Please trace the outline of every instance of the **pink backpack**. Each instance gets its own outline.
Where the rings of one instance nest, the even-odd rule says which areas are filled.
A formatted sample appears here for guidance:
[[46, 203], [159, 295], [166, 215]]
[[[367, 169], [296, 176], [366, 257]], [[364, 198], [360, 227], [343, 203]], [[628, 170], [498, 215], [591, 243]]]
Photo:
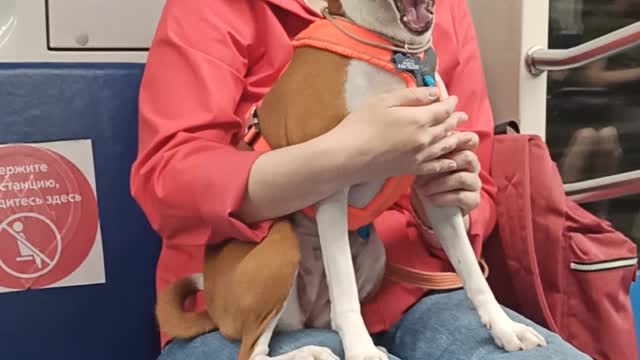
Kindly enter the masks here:
[[559, 334], [567, 341], [597, 360], [636, 360], [638, 355], [629, 290], [637, 272], [637, 252], [635, 244], [611, 227], [609, 223], [594, 216], [566, 197], [560, 176], [545, 144], [536, 136], [510, 134], [495, 136], [492, 175], [498, 188], [497, 201], [497, 226], [494, 236], [486, 241], [484, 253], [490, 269], [489, 281], [500, 303]]

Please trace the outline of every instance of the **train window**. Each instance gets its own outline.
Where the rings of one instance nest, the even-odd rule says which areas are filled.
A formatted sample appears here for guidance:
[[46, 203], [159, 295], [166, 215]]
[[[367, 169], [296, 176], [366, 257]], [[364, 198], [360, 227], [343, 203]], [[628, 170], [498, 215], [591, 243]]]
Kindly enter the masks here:
[[[546, 139], [553, 158], [557, 163], [565, 183], [572, 183], [640, 169], [640, 68], [640, 45], [614, 56], [568, 71], [553, 71], [548, 73], [547, 118]], [[640, 0], [550, 0], [549, 48], [563, 49], [576, 46], [634, 23], [640, 21]], [[640, 194], [584, 205], [590, 211], [611, 221], [614, 226], [636, 242], [640, 244]]]

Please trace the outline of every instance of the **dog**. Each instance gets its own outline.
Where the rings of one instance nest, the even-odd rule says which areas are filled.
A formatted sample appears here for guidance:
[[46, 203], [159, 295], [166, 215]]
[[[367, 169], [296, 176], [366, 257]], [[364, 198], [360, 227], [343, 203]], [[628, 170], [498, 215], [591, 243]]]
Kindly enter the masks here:
[[[276, 357], [269, 357], [269, 344], [274, 332], [309, 328], [332, 328], [340, 335], [347, 360], [388, 360], [386, 350], [375, 346], [364, 324], [360, 304], [375, 293], [385, 274], [385, 254], [383, 246], [370, 222], [410, 189], [414, 177], [398, 177], [358, 184], [341, 190], [311, 207], [276, 221], [263, 241], [257, 245], [233, 241], [206, 248], [203, 274], [179, 280], [159, 295], [156, 312], [160, 329], [174, 338], [191, 338], [216, 329], [226, 338], [241, 341], [239, 360], [339, 359], [328, 348], [307, 346]], [[436, 71], [436, 56], [430, 45], [433, 28], [435, 0], [330, 0], [323, 12], [325, 18], [313, 24], [296, 38], [292, 61], [256, 111], [260, 134], [271, 149], [302, 143], [331, 130], [349, 113], [372, 97], [405, 86], [438, 86], [442, 97], [447, 97], [446, 91]], [[511, 320], [496, 301], [478, 264], [467, 236], [460, 210], [455, 208], [438, 208], [427, 205], [424, 209], [443, 248], [458, 275], [468, 297], [497, 344], [508, 351], [525, 350], [545, 345], [544, 338], [530, 328]], [[199, 289], [204, 289], [206, 311], [191, 313], [181, 311], [184, 300]], [[237, 146], [245, 151], [253, 148], [243, 142]], [[337, 39], [343, 39], [351, 45], [342, 47]]]

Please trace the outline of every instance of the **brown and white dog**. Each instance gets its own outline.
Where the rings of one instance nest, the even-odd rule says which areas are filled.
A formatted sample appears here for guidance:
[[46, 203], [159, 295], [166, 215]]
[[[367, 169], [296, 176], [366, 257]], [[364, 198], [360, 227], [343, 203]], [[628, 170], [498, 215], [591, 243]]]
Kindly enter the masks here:
[[[158, 325], [167, 335], [178, 338], [191, 338], [216, 329], [229, 339], [241, 340], [240, 360], [287, 360], [302, 359], [333, 360], [337, 358], [329, 349], [309, 345], [278, 357], [269, 357], [269, 343], [274, 332], [314, 327], [335, 329], [342, 340], [346, 360], [387, 360], [387, 353], [375, 346], [365, 326], [359, 303], [375, 292], [385, 272], [385, 251], [374, 230], [366, 242], [348, 228], [347, 211], [348, 206], [363, 207], [380, 191], [387, 179], [380, 179], [341, 190], [315, 205], [315, 218], [299, 212], [276, 222], [265, 239], [257, 245], [233, 241], [206, 249], [203, 280], [196, 276], [180, 280], [159, 295], [157, 309]], [[318, 136], [334, 127], [349, 113], [372, 97], [407, 85], [399, 77], [371, 64], [312, 47], [297, 47], [285, 73], [264, 99], [259, 111], [260, 131], [272, 149], [297, 144]], [[479, 267], [467, 236], [460, 211], [453, 208], [437, 208], [426, 206], [425, 211], [441, 244], [463, 284], [467, 295], [498, 346], [510, 351], [524, 350], [545, 345], [544, 339], [531, 328], [512, 321], [497, 303]], [[430, 43], [434, 18], [434, 0], [329, 0], [327, 14], [347, 18], [356, 25], [383, 36], [406, 48], [419, 48]], [[182, 307], [186, 298], [200, 288], [204, 289], [206, 311], [199, 313], [182, 312]]]

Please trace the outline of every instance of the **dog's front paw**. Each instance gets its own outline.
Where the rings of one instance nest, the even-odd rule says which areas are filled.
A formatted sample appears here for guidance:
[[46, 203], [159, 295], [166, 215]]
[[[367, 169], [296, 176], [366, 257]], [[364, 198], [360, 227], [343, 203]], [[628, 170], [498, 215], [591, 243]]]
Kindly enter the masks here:
[[357, 312], [351, 312], [342, 314], [333, 318], [334, 322], [334, 328], [340, 335], [343, 345], [345, 356], [345, 360], [388, 360], [388, 355], [383, 348], [377, 348], [368, 332], [361, 315]]
[[546, 346], [546, 340], [532, 328], [522, 324], [511, 321], [509, 325], [501, 325], [493, 327], [490, 331], [497, 345], [510, 352], [528, 350], [540, 346]]
[[488, 312], [480, 311], [482, 323], [488, 328], [496, 344], [507, 351], [511, 352], [528, 350], [540, 346], [546, 346], [546, 340], [532, 328], [528, 326], [512, 321], [500, 307], [500, 311]]

